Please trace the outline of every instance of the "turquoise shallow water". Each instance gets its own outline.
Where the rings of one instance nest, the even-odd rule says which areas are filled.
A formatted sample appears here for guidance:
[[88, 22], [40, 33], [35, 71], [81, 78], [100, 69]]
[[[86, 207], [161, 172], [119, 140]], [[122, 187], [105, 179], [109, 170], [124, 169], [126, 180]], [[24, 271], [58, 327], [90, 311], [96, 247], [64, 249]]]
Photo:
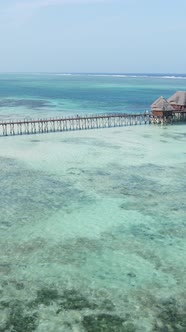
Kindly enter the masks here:
[[[1, 176], [0, 207], [0, 331], [30, 332], [59, 331], [105, 332], [116, 331], [123, 332], [186, 331], [185, 273], [186, 269], [185, 254], [186, 221], [185, 214], [186, 205], [185, 180], [186, 151], [185, 147], [186, 135], [185, 124], [172, 126], [139, 126], [98, 130], [12, 137], [1, 137], [0, 158]], [[13, 113], [14, 109], [9, 106], [8, 111]]]
[[167, 98], [173, 94], [176, 90], [185, 90], [186, 83], [186, 75], [179, 78], [166, 78], [166, 76], [138, 76], [133, 75], [129, 76], [121, 75], [117, 76], [113, 75], [70, 75], [48, 74], [24, 74], [0, 74], [0, 118], [23, 118], [27, 117], [31, 118], [65, 116], [70, 114], [128, 112], [130, 113], [139, 112], [143, 112], [150, 109], [150, 105], [158, 98], [162, 95]]

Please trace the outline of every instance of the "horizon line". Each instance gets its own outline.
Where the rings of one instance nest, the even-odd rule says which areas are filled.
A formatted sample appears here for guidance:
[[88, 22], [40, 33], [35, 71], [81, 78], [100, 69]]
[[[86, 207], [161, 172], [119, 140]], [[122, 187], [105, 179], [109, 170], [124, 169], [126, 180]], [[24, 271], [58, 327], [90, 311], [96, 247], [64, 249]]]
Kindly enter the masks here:
[[132, 74], [139, 75], [146, 75], [144, 74], [151, 75], [168, 75], [166, 74], [173, 75], [186, 75], [186, 73], [174, 72], [98, 72], [92, 72], [84, 71], [80, 72], [76, 71], [69, 72], [57, 71], [0, 71], [0, 74], [65, 74], [70, 74], [74, 75], [83, 74], [93, 74], [91, 75], [99, 74], [103, 74], [107, 75], [111, 74], [120, 75], [134, 75]]

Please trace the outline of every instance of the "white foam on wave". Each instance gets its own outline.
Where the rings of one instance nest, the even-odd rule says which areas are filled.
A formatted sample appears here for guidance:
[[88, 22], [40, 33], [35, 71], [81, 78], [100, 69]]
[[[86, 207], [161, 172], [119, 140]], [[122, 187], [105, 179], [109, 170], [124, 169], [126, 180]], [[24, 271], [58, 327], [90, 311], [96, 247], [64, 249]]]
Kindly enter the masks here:
[[170, 79], [186, 79], [186, 76], [161, 76], [161, 78]]
[[164, 79], [181, 79], [185, 80], [186, 78], [186, 74], [178, 75], [168, 75], [154, 74], [131, 74], [133, 73], [129, 74], [109, 73], [111, 74], [103, 73], [41, 73], [37, 72], [39, 73], [31, 73], [31, 75], [42, 75], [61, 76], [78, 76], [97, 77], [105, 77], [132, 78], [145, 78]]

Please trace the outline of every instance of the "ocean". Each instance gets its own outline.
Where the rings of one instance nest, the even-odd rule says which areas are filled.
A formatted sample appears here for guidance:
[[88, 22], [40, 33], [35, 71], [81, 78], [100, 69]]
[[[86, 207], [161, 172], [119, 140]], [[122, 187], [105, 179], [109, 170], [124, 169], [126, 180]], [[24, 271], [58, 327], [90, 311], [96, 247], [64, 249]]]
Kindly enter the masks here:
[[104, 113], [127, 112], [132, 113], [139, 112], [143, 112], [150, 109], [151, 103], [162, 95], [167, 98], [178, 90], [185, 90], [186, 84], [186, 75], [173, 76], [163, 75], [151, 75], [143, 74], [139, 75], [131, 74], [127, 75], [123, 74], [88, 74], [84, 75], [80, 74], [41, 74], [0, 74], [0, 118], [4, 119], [9, 118], [26, 118], [51, 117], [91, 113]]
[[[174, 125], [149, 125], [20, 136], [0, 137], [0, 180], [0, 331], [7, 332], [151, 332], [186, 331], [186, 262], [185, 258], [186, 246], [186, 181], [185, 173], [186, 159], [186, 124]], [[122, 112], [131, 113], [150, 111], [150, 105], [162, 94], [166, 99], [178, 90], [186, 90], [186, 75], [148, 74], [38, 74], [0, 74], [0, 120], [50, 117], [86, 114]]]

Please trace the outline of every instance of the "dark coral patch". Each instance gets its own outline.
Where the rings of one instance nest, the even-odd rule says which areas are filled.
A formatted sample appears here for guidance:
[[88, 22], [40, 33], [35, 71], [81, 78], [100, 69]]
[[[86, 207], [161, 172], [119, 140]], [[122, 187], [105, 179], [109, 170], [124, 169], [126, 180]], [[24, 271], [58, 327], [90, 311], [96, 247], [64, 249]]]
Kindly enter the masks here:
[[159, 305], [158, 306], [159, 313], [158, 313], [155, 324], [153, 330], [153, 332], [185, 332], [186, 330], [186, 309], [179, 306], [174, 299], [170, 299]]
[[57, 290], [56, 289], [44, 288], [40, 289], [42, 290], [38, 290], [37, 295], [37, 299], [36, 297], [35, 303], [42, 304], [49, 305], [52, 303], [50, 302], [56, 301], [59, 297]]
[[54, 106], [44, 100], [36, 99], [2, 99], [0, 102], [0, 107], [27, 107], [31, 109], [34, 108], [38, 108], [50, 106], [50, 107]]
[[115, 315], [104, 314], [100, 314], [98, 315], [93, 315], [85, 316], [83, 320], [83, 325], [86, 331], [89, 332], [135, 332], [134, 326], [130, 324], [124, 324], [125, 320], [120, 317]]
[[37, 319], [37, 315], [35, 313], [33, 314], [26, 314], [24, 313], [24, 309], [20, 306], [19, 305], [15, 305], [15, 306], [11, 308], [7, 323], [4, 331], [24, 332], [34, 332], [38, 325]]
[[63, 310], [76, 310], [91, 309], [93, 310], [97, 308], [97, 306], [95, 303], [91, 302], [86, 298], [75, 290], [65, 290], [62, 296], [61, 295], [61, 300], [60, 304], [61, 308], [58, 312], [62, 311]]

